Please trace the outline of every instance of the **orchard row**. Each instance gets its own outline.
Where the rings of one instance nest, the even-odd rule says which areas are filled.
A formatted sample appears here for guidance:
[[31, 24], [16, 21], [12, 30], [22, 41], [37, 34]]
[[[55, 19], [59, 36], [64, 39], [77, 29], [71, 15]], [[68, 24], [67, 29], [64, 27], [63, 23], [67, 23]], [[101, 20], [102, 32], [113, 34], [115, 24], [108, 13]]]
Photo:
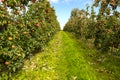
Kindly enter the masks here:
[[0, 5], [0, 79], [5, 78], [10, 78], [11, 74], [19, 70], [23, 65], [23, 63], [24, 59], [28, 58], [32, 55], [33, 55], [35, 51], [40, 50], [43, 48], [56, 32], [60, 30], [59, 24], [56, 17], [54, 8], [50, 6], [50, 5], [49, 1], [45, 0], [1, 0]]
[[[81, 37], [85, 39], [90, 39], [94, 40], [94, 46], [101, 51], [105, 53], [114, 53], [118, 55], [120, 55], [120, 11], [119, 13], [120, 0], [95, 0], [94, 3], [91, 8], [91, 13], [88, 12], [89, 6], [87, 6], [86, 10], [73, 9], [72, 13], [71, 11], [71, 16], [69, 20], [66, 24], [64, 28], [65, 31], [68, 31], [76, 34], [77, 37]], [[98, 12], [98, 14], [96, 13], [95, 12], [94, 8], [97, 7], [100, 9], [96, 11]]]

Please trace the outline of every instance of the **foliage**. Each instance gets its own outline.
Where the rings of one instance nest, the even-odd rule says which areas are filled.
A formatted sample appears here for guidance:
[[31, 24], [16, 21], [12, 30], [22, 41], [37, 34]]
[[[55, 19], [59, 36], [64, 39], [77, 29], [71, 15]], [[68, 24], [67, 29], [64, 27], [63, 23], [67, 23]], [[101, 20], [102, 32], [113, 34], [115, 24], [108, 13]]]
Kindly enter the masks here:
[[[96, 48], [101, 50], [103, 52], [109, 52], [107, 51], [115, 52], [118, 56], [120, 53], [120, 13], [117, 9], [118, 6], [119, 8], [120, 2], [119, 0], [95, 0], [95, 1], [92, 7], [91, 8], [91, 14], [88, 13], [88, 5], [86, 10], [73, 9], [72, 13], [71, 11], [71, 16], [69, 20], [66, 24], [64, 28], [65, 31], [67, 31], [75, 33], [77, 37], [81, 37], [87, 39], [92, 39], [94, 40], [94, 44]], [[95, 5], [96, 7], [100, 6], [99, 8], [99, 12], [97, 15], [94, 10]]]
[[60, 30], [58, 20], [57, 22], [57, 17], [56, 17], [54, 8], [50, 6], [50, 3], [46, 0], [1, 0], [0, 7], [0, 73], [2, 76], [0, 74], [0, 79], [6, 76], [5, 74], [7, 74], [9, 78], [11, 75], [11, 73], [13, 73], [19, 70], [23, 65], [23, 61], [25, 58], [29, 58], [30, 55], [34, 54], [34, 50], [35, 51], [39, 49], [42, 49], [46, 44], [52, 37], [56, 32]]

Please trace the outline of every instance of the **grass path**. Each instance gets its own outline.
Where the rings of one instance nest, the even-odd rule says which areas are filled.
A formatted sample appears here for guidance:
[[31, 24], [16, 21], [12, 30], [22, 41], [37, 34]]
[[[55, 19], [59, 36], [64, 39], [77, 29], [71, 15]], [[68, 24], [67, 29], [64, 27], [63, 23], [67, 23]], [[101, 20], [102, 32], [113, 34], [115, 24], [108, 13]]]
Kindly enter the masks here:
[[82, 43], [81, 45], [76, 42], [75, 40], [70, 37], [70, 35], [62, 31], [61, 31], [55, 35], [54, 39], [50, 41], [48, 45], [44, 50], [44, 51], [37, 54], [30, 59], [31, 60], [26, 60], [23, 69], [14, 76], [13, 80], [101, 80], [97, 78], [96, 77], [96, 73], [94, 69], [90, 66], [88, 61], [87, 61], [83, 55], [89, 52], [85, 50], [87, 49], [82, 48]]

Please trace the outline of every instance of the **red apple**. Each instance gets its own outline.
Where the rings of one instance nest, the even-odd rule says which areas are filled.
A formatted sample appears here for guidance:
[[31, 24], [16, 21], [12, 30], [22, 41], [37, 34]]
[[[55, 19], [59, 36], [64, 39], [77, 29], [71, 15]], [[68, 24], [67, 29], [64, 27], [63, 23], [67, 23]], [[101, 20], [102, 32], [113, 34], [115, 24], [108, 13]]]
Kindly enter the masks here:
[[9, 65], [10, 63], [10, 61], [6, 61], [5, 64], [5, 65]]
[[1, 2], [5, 2], [5, 0], [1, 0]]

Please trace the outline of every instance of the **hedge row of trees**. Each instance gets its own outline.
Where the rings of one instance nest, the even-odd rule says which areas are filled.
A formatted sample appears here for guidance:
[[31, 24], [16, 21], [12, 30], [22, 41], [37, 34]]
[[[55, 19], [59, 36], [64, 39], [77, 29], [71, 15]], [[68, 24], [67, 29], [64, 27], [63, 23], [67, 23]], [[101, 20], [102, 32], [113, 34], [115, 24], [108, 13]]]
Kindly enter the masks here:
[[23, 65], [24, 58], [25, 59], [29, 57], [27, 56], [33, 55], [35, 51], [39, 49], [40, 50], [43, 48], [56, 32], [60, 30], [60, 27], [56, 17], [54, 8], [50, 6], [50, 5], [49, 1], [45, 0], [1, 0], [0, 5], [0, 80], [2, 79], [5, 80], [4, 78], [10, 78], [11, 74], [19, 70]]
[[[76, 34], [76, 37], [81, 37], [85, 39], [93, 39], [94, 41], [94, 43], [95, 47], [103, 52], [107, 53], [108, 51], [113, 53], [113, 52], [117, 54], [120, 54], [120, 13], [118, 9], [117, 9], [120, 5], [120, 0], [95, 0], [94, 3], [91, 8], [91, 13], [88, 12], [89, 6], [87, 6], [86, 10], [80, 10], [76, 8], [72, 10], [70, 19], [69, 20], [66, 24], [64, 28], [65, 31], [68, 31]], [[95, 13], [94, 8], [99, 6], [98, 14]]]

